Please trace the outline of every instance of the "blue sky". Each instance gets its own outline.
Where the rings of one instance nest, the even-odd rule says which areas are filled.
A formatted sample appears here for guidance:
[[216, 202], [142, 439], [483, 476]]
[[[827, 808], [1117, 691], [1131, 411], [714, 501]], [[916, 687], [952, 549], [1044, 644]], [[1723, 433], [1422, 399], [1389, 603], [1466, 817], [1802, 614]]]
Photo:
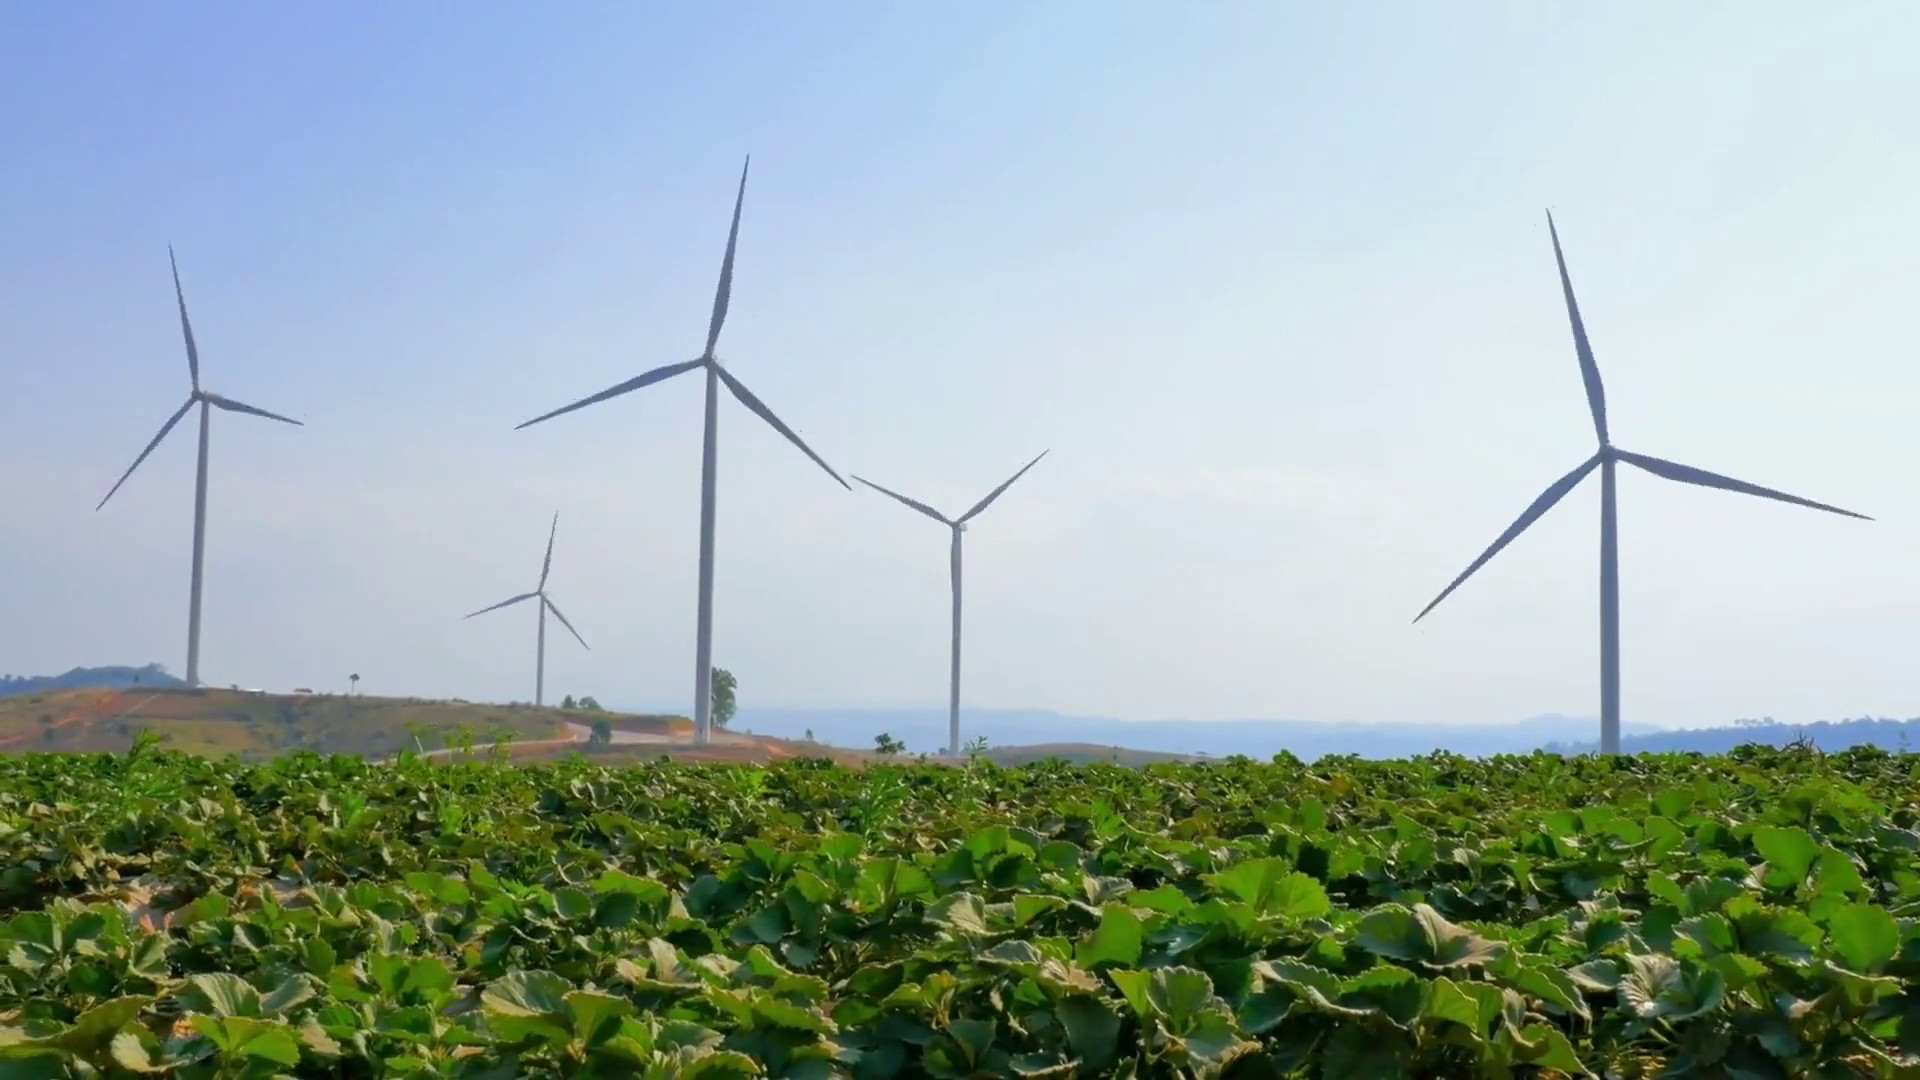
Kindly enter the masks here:
[[[369, 690], [504, 699], [531, 696], [532, 614], [458, 615], [533, 586], [549, 514], [561, 511], [552, 593], [595, 648], [550, 642], [550, 687], [628, 702], [680, 702], [691, 667], [700, 407], [692, 377], [516, 434], [518, 421], [700, 348], [740, 156], [755, 155], [724, 358], [832, 463], [957, 511], [1045, 447], [1054, 452], [968, 533], [968, 702], [1121, 716], [1484, 721], [1596, 709], [1596, 489], [1583, 488], [1416, 629], [1408, 620], [1548, 483], [1592, 450], [1541, 208], [1555, 208], [1623, 445], [1875, 514], [1871, 525], [1626, 475], [1621, 488], [1625, 717], [1655, 724], [1917, 712], [1908, 643], [1920, 621], [1919, 373], [1906, 316], [1920, 289], [1917, 9], [1905, 4], [1314, 5], [476, 5], [460, 9], [356, 3], [309, 9], [233, 4], [0, 7], [0, 328], [1, 668], [38, 672], [97, 662], [183, 662], [193, 440], [183, 428], [100, 513], [91, 508], [187, 390], [165, 259], [175, 243], [211, 389], [307, 420], [304, 430], [223, 414], [214, 419], [204, 672], [216, 684], [331, 686], [360, 671]], [[848, 495], [741, 408], [722, 403], [716, 656], [758, 705], [930, 705], [945, 691], [946, 541], [938, 527], [874, 495]]]

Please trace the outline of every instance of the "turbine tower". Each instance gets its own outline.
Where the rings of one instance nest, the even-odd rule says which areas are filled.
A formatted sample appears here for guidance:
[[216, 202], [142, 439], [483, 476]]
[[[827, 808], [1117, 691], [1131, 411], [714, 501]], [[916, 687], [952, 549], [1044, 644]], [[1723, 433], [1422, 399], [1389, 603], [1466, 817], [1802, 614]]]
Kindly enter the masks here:
[[557, 511], [552, 524], [538, 585], [534, 591], [518, 595], [465, 616], [468, 620], [480, 614], [514, 605], [530, 599], [539, 599], [539, 609], [536, 654], [536, 692], [534, 705], [544, 704], [544, 652], [546, 636], [546, 616], [549, 610], [585, 648], [591, 649], [571, 623], [547, 595], [545, 587], [550, 573], [554, 539], [557, 528]]
[[199, 433], [195, 492], [186, 681], [192, 686], [202, 685], [199, 668], [208, 477], [210, 408], [249, 414], [301, 427], [301, 422], [205, 390], [201, 387], [197, 346], [188, 315], [173, 249], [169, 245], [169, 254], [192, 386], [187, 400], [166, 422], [96, 507], [96, 511], [103, 507], [195, 404], [199, 406]]
[[1784, 502], [1854, 518], [1872, 520], [1860, 514], [1674, 462], [1621, 449], [1612, 442], [1608, 428], [1603, 385], [1577, 304], [1550, 211], [1548, 222], [1574, 342], [1598, 444], [1595, 454], [1549, 486], [1507, 529], [1415, 618], [1416, 623], [1597, 468], [1601, 471], [1600, 596], [1601, 753], [1612, 755], [1620, 752], [1619, 582], [1616, 507], [1616, 464], [1623, 461], [1663, 479]]
[[967, 522], [981, 513], [1015, 482], [1042, 459], [1047, 452], [1043, 452], [958, 518], [948, 518], [926, 504], [890, 490], [856, 475], [854, 479], [916, 511], [948, 526], [951, 532], [951, 575], [952, 609], [949, 716], [949, 754], [958, 755], [961, 750], [959, 716], [962, 613], [962, 538]]
[[660, 367], [516, 426], [517, 430], [697, 369], [705, 370], [705, 391], [694, 690], [695, 740], [703, 745], [711, 738], [712, 602], [714, 571], [718, 388], [723, 383], [736, 399], [795, 445], [845, 488], [851, 486], [722, 364], [714, 351], [728, 310], [739, 226], [750, 155], [741, 175], [704, 350], [700, 357]]

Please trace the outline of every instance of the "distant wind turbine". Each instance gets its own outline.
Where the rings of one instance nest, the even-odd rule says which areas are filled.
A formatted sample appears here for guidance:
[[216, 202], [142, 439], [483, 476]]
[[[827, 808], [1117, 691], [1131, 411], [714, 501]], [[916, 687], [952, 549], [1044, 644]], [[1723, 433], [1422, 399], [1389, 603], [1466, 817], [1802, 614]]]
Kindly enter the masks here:
[[191, 388], [188, 399], [168, 420], [96, 507], [100, 510], [194, 405], [199, 404], [199, 434], [196, 478], [186, 681], [191, 686], [200, 686], [199, 663], [208, 478], [210, 408], [254, 415], [302, 427], [301, 422], [205, 390], [201, 387], [197, 346], [189, 319], [173, 249], [169, 245], [169, 254], [190, 374]]
[[1415, 618], [1416, 623], [1575, 487], [1597, 467], [1601, 470], [1600, 610], [1601, 753], [1616, 754], [1620, 751], [1619, 607], [1615, 467], [1621, 460], [1663, 479], [1775, 500], [1864, 520], [1872, 520], [1860, 514], [1685, 465], [1620, 449], [1610, 440], [1601, 378], [1577, 304], [1550, 211], [1548, 220], [1562, 287], [1598, 444], [1597, 453], [1548, 487], [1505, 531]]
[[561, 415], [697, 369], [705, 369], [705, 393], [694, 696], [695, 742], [706, 744], [711, 738], [712, 604], [714, 569], [718, 388], [721, 383], [741, 402], [845, 487], [850, 487], [833, 469], [722, 364], [714, 351], [728, 310], [739, 226], [750, 156], [743, 167], [704, 350], [700, 357], [660, 367], [516, 426], [516, 431]]
[[926, 504], [890, 490], [856, 475], [855, 480], [949, 527], [951, 532], [951, 575], [952, 611], [949, 717], [949, 754], [957, 755], [961, 750], [959, 716], [962, 613], [962, 537], [967, 522], [981, 513], [1015, 482], [1043, 458], [1048, 451], [1043, 452], [959, 517], [950, 519]]
[[535, 591], [518, 595], [465, 616], [468, 620], [480, 614], [514, 605], [530, 599], [537, 599], [539, 603], [538, 631], [536, 651], [536, 693], [534, 701], [536, 706], [544, 704], [544, 659], [546, 614], [550, 611], [585, 648], [591, 649], [571, 623], [547, 595], [545, 588], [551, 569], [554, 538], [557, 531], [557, 511], [552, 524], [538, 585]]

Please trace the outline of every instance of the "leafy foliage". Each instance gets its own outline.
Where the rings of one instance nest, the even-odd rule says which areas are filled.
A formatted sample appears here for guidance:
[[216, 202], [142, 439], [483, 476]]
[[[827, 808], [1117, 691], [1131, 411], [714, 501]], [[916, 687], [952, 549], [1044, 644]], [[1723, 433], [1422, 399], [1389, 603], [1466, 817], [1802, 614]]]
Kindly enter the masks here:
[[645, 764], [615, 771], [578, 760], [534, 767], [293, 755], [262, 766], [207, 761], [142, 744], [132, 754], [0, 758], [0, 1077], [453, 1077], [1128, 1078], [1905, 1077], [1920, 1075], [1920, 770], [1912, 759], [1865, 748], [1821, 757], [1755, 748], [1727, 758], [1321, 760], [1115, 767], [880, 764], [859, 772], [812, 760], [761, 768]]
[[711, 720], [714, 725], [725, 728], [737, 713], [737, 678], [726, 669], [716, 667], [711, 670]]

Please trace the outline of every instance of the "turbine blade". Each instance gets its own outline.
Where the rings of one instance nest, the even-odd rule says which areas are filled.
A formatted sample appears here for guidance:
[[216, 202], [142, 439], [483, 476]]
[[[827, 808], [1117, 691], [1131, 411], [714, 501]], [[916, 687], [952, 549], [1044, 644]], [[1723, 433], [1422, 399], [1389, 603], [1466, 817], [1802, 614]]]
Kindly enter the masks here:
[[700, 366], [705, 360], [697, 359], [657, 368], [602, 391], [518, 425], [516, 431], [570, 412], [673, 377]]
[[739, 226], [750, 159], [749, 154], [743, 167], [714, 303], [704, 357], [712, 358], [728, 310]]
[[584, 648], [590, 649], [584, 639], [554, 603], [542, 593], [541, 598], [548, 610], [552, 612], [559, 620], [576, 638]]
[[885, 488], [856, 475], [853, 479], [903, 504], [944, 524], [950, 525], [954, 523], [926, 504]]
[[1609, 443], [1604, 388], [1577, 303], [1550, 210], [1548, 217], [1555, 255], [1587, 396], [1598, 441], [1603, 446]]
[[549, 542], [547, 546], [540, 578], [539, 588], [543, 590], [548, 578], [550, 571], [555, 532], [557, 532], [557, 520], [558, 514], [556, 510], [550, 532]]
[[525, 594], [521, 594], [464, 616], [469, 619], [481, 614], [516, 604], [539, 595], [536, 591]]
[[167, 420], [122, 476], [96, 506], [96, 510], [102, 508], [183, 417], [195, 403], [195, 397], [191, 397]]
[[723, 367], [715, 364], [715, 370], [721, 379], [740, 402], [777, 430], [844, 487], [851, 491], [850, 485], [818, 455], [789, 427], [735, 377]]
[[1645, 455], [1618, 450], [1618, 458], [1657, 476], [1678, 482], [1765, 498], [1863, 520], [1874, 520], [1868, 516], [1692, 467]]
[[1601, 462], [1601, 456], [1596, 454], [1548, 487], [1472, 564], [1449, 584], [1415, 619], [1416, 624], [1458, 587], [1561, 499]]
[[959, 523], [964, 523], [982, 512], [1015, 482], [1050, 452], [1044, 451], [994, 490], [958, 519]]
[[174, 251], [169, 243], [169, 256], [173, 279], [176, 289], [176, 296], [189, 364], [193, 390], [198, 392], [200, 387], [199, 362], [197, 346], [188, 315]]
[[233, 400], [211, 392], [202, 392], [201, 397], [214, 406], [229, 411], [254, 415], [297, 426], [304, 426], [302, 422], [262, 409]]

